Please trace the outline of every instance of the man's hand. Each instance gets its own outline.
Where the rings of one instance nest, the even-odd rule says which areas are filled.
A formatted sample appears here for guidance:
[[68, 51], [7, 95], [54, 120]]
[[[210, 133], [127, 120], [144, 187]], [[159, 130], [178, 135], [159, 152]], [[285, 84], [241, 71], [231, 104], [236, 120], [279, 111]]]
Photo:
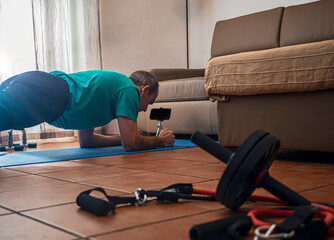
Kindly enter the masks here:
[[145, 136], [140, 134], [138, 130], [137, 123], [132, 120], [122, 116], [117, 117], [118, 120], [122, 143], [123, 146], [126, 151], [135, 151], [149, 149], [162, 146], [173, 146], [175, 137], [171, 130], [165, 129], [161, 132], [159, 136]]
[[164, 129], [160, 132], [159, 137], [163, 138], [162, 139], [162, 146], [173, 146], [174, 144], [175, 139], [175, 135], [174, 135], [173, 131], [166, 129]]

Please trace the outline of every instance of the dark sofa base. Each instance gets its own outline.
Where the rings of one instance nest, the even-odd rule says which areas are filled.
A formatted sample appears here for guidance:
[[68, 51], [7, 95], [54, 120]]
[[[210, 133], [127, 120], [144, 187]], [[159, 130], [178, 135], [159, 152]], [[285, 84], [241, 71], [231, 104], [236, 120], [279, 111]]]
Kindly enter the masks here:
[[225, 146], [240, 146], [245, 139], [256, 129], [264, 129], [281, 140], [281, 149], [288, 149], [308, 151], [323, 151], [334, 152], [334, 90], [328, 90], [298, 93], [274, 94], [246, 96], [232, 96], [228, 102], [219, 102], [217, 107], [219, 143]]

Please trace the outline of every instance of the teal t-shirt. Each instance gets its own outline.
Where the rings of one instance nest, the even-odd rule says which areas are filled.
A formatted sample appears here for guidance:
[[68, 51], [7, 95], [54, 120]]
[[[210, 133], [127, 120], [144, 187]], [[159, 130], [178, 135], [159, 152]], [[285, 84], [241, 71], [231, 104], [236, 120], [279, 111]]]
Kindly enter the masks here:
[[68, 74], [60, 71], [54, 71], [49, 73], [62, 78], [69, 84], [70, 100], [63, 114], [55, 121], [49, 124], [54, 126], [66, 129], [78, 129], [76, 130], [90, 129], [107, 124], [112, 120], [119, 116], [124, 116], [137, 122], [140, 97], [139, 90], [127, 76], [116, 72], [100, 70], [94, 70]]

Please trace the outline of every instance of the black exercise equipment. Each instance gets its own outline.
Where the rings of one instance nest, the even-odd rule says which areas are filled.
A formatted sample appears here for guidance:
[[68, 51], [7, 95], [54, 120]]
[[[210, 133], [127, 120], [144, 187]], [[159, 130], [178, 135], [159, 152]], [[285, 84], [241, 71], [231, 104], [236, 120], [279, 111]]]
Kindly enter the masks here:
[[[77, 198], [76, 201], [77, 205], [81, 207], [83, 209], [89, 212], [99, 216], [107, 216], [110, 212], [114, 212], [117, 204], [129, 204], [133, 205], [136, 203], [136, 199], [132, 197], [123, 197], [111, 196], [107, 195], [107, 194], [103, 188], [97, 187], [80, 193]], [[108, 201], [98, 198], [89, 195], [92, 191], [97, 191], [103, 194], [108, 200]]]
[[[221, 219], [210, 222], [194, 225], [189, 232], [191, 240], [205, 240], [222, 239], [231, 240], [244, 239], [241, 237], [247, 234], [251, 227], [254, 227], [256, 239], [280, 239], [303, 240], [318, 240], [323, 239], [330, 234], [332, 230], [330, 228], [333, 222], [333, 210], [327, 211], [326, 207], [322, 206], [296, 206], [298, 207], [293, 207], [273, 209], [254, 209], [247, 213], [242, 213], [234, 216]], [[277, 223], [267, 223], [258, 219], [257, 216], [286, 217], [284, 221]]]
[[20, 131], [22, 131], [22, 144], [14, 144], [13, 137], [13, 130], [9, 130], [8, 133], [8, 145], [1, 145], [0, 147], [0, 151], [14, 150], [15, 151], [23, 151], [25, 147], [32, 148], [36, 148], [37, 146], [37, 144], [35, 143], [27, 143], [27, 138], [25, 129], [24, 129]]
[[289, 205], [293, 206], [304, 205], [311, 205], [309, 201], [290, 189], [273, 178], [269, 176], [267, 171], [270, 167], [274, 159], [275, 154], [279, 151], [280, 142], [277, 138], [262, 130], [257, 130], [248, 137], [243, 144], [239, 147], [235, 153], [220, 145], [210, 138], [198, 131], [192, 134], [191, 141], [193, 142], [223, 162], [228, 164], [218, 184], [216, 192], [216, 199], [229, 208], [236, 211], [251, 195], [254, 190], [258, 187], [262, 187]]
[[[333, 211], [327, 211], [324, 206], [298, 206], [296, 207], [292, 207], [280, 209], [255, 209], [248, 212], [248, 216], [251, 217], [255, 230], [255, 235], [261, 239], [266, 237], [270, 239], [283, 239], [287, 238], [293, 240], [316, 240], [325, 239], [331, 232], [331, 226], [333, 222]], [[273, 224], [264, 222], [258, 219], [257, 216], [266, 216], [287, 217], [283, 222]]]
[[[166, 201], [177, 203], [181, 199], [201, 200], [208, 201], [216, 201], [215, 197], [211, 196], [204, 196], [192, 195], [197, 194], [201, 195], [204, 194], [200, 189], [197, 193], [197, 190], [193, 188], [192, 184], [174, 184], [160, 190], [152, 190], [146, 191], [142, 189], [138, 188], [135, 193], [135, 197], [126, 197], [112, 196], [108, 195], [103, 188], [98, 187], [88, 190], [81, 192], [78, 196], [76, 200], [77, 205], [84, 210], [99, 216], [107, 216], [110, 212], [114, 212], [117, 205], [136, 205], [134, 204], [141, 205], [148, 201], [150, 197], [151, 199], [149, 200]], [[94, 197], [90, 195], [94, 190], [103, 194], [108, 201], [98, 198]]]
[[31, 148], [35, 148], [37, 147], [37, 143], [27, 143], [27, 137], [25, 129], [23, 129], [22, 132], [22, 146], [25, 147]]
[[[247, 214], [243, 214], [202, 224], [196, 225], [191, 229], [190, 234], [191, 239], [203, 239], [207, 240], [216, 239], [239, 239], [248, 232], [252, 226], [257, 226], [257, 237], [266, 236], [293, 237], [290, 239], [303, 240], [308, 239], [312, 240], [322, 239], [328, 235], [334, 235], [334, 229], [332, 225], [334, 221], [334, 209], [323, 205], [312, 203], [298, 194], [268, 175], [268, 171], [279, 148], [280, 142], [277, 138], [262, 130], [257, 130], [247, 138], [245, 142], [239, 147], [235, 153], [220, 145], [210, 138], [197, 131], [190, 138], [196, 144], [228, 165], [227, 166], [219, 182], [216, 192], [207, 190], [194, 189], [192, 184], [175, 184], [157, 191], [148, 191], [137, 189], [134, 197], [128, 197], [108, 196], [103, 189], [97, 188], [83, 192], [77, 197], [77, 205], [87, 211], [104, 217], [114, 210], [118, 204], [141, 205], [150, 200], [177, 202], [181, 199], [206, 200], [213, 201], [217, 200], [232, 210], [237, 210], [246, 200], [257, 201], [266, 201], [295, 206], [303, 206], [295, 209], [258, 209], [251, 211]], [[270, 225], [257, 219], [256, 215], [267, 214], [271, 216], [289, 216], [284, 222]], [[258, 187], [262, 187], [279, 198], [250, 195]], [[94, 190], [102, 192], [109, 201], [96, 198], [89, 195]], [[316, 217], [322, 216], [321, 220], [311, 221], [314, 213]], [[261, 230], [266, 230], [265, 234]]]
[[171, 119], [170, 118], [171, 112], [171, 108], [165, 108], [159, 107], [161, 108], [152, 108], [150, 114], [150, 119], [153, 120], [157, 120], [158, 122], [156, 136], [158, 136], [160, 131], [162, 130], [162, 121]]
[[247, 234], [253, 225], [251, 218], [247, 216], [247, 213], [243, 213], [227, 218], [217, 220], [210, 222], [193, 226], [190, 231], [190, 240], [203, 240], [224, 239], [242, 239], [241, 237]]

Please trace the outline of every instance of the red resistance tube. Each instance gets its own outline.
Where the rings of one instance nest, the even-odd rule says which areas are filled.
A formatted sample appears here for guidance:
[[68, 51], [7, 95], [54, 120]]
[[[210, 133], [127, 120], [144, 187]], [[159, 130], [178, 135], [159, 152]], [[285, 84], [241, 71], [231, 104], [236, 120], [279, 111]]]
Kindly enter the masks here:
[[197, 189], [193, 189], [193, 193], [196, 194], [202, 195], [215, 196], [216, 194], [216, 192], [215, 191], [207, 190]]
[[[271, 226], [271, 224], [262, 221], [256, 218], [260, 215], [266, 216], [269, 216], [286, 217], [290, 215], [295, 211], [291, 210], [286, 210], [266, 209], [254, 209], [256, 210], [251, 210], [248, 214], [248, 216], [252, 218], [253, 223], [255, 227], [262, 226]], [[322, 211], [319, 213], [315, 214], [315, 217], [320, 218], [318, 217], [323, 218], [323, 219], [325, 223], [328, 227], [332, 225], [334, 221], [334, 217], [330, 212]]]
[[[292, 210], [280, 210], [260, 209], [256, 209], [249, 212], [249, 216], [251, 217], [253, 222], [255, 226], [267, 226], [271, 224], [269, 224], [261, 221], [256, 218], [256, 215], [282, 216], [288, 216], [294, 211]], [[324, 219], [326, 225], [329, 227], [334, 223], [334, 209], [330, 207], [324, 205], [313, 203], [311, 205], [319, 207], [322, 211], [320, 213], [315, 215], [316, 217], [320, 217]], [[248, 200], [251, 201], [269, 202], [282, 204], [286, 205], [286, 203], [279, 199], [274, 197], [267, 196], [255, 195], [254, 194], [250, 196]], [[215, 196], [216, 192], [211, 190], [195, 189], [193, 189], [193, 193], [196, 194], [202, 195]], [[334, 227], [333, 227], [329, 229], [329, 235], [334, 235]]]
[[[249, 218], [250, 216], [255, 227], [262, 226], [271, 226], [271, 224], [261, 221], [256, 217], [260, 215], [265, 216], [271, 216], [286, 217], [290, 215], [295, 211], [291, 210], [284, 210], [264, 209], [254, 209], [256, 210], [251, 210], [248, 214]], [[332, 213], [326, 211], [322, 211], [319, 213], [315, 214], [315, 217], [319, 218], [323, 218], [323, 220], [329, 229], [328, 232], [329, 235], [334, 235], [334, 227], [330, 228], [334, 221], [334, 217]]]

